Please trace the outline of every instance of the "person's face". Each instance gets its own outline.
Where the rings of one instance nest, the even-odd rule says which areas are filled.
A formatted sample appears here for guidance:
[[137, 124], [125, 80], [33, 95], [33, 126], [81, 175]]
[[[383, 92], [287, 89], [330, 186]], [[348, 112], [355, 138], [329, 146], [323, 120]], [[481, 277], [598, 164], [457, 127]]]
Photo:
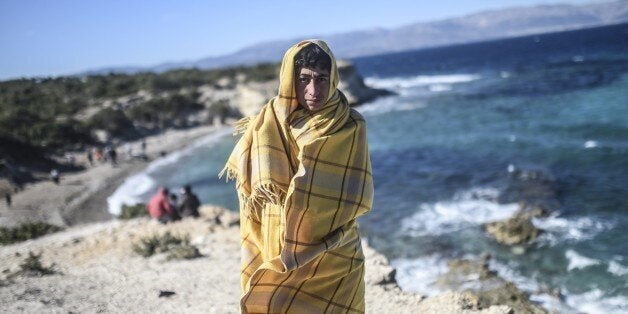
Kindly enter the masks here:
[[296, 78], [296, 94], [298, 102], [304, 107], [313, 112], [321, 109], [326, 102], [329, 92], [330, 83], [329, 72], [325, 70], [304, 67], [301, 69]]

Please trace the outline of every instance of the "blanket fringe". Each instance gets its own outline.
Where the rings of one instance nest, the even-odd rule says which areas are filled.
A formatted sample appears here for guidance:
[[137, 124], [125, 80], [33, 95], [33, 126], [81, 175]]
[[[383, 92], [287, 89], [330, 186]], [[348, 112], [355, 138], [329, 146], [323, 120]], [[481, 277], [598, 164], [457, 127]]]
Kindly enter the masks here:
[[235, 122], [234, 125], [235, 129], [233, 135], [236, 136], [240, 134], [244, 134], [248, 128], [249, 125], [255, 116], [248, 116], [250, 117], [245, 117]]
[[[245, 193], [238, 193], [239, 200], [245, 212], [246, 216], [256, 221], [261, 221], [262, 211], [266, 204], [272, 204], [282, 206], [285, 200], [287, 192], [283, 189], [276, 185], [271, 183], [263, 183], [265, 184], [260, 184], [254, 187], [250, 196]], [[225, 175], [227, 181], [233, 180], [236, 181], [236, 187], [240, 186], [242, 183], [236, 170], [227, 166], [219, 173], [219, 178]], [[237, 188], [238, 191], [242, 189]]]

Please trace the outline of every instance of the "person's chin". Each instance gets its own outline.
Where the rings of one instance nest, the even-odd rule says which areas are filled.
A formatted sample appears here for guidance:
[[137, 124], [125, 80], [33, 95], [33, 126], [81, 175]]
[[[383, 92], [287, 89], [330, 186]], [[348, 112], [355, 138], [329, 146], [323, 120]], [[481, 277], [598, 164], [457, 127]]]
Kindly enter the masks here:
[[316, 111], [320, 110], [323, 107], [324, 103], [320, 102], [313, 102], [307, 101], [306, 104], [308, 109], [313, 112]]

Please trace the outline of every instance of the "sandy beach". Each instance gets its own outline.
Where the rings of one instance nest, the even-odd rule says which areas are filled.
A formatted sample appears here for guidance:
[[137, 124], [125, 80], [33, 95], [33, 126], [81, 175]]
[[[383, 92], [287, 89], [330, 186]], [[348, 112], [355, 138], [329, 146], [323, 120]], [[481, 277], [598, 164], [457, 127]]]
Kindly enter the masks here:
[[[202, 126], [181, 130], [172, 129], [157, 135], [146, 137], [146, 149], [147, 161], [137, 158], [131, 158], [126, 154], [124, 144], [117, 148], [118, 156], [118, 161], [116, 165], [106, 162], [96, 162], [91, 167], [83, 154], [76, 154], [75, 162], [86, 166], [86, 170], [70, 173], [61, 173], [60, 183], [56, 184], [49, 180], [37, 182], [25, 185], [23, 190], [13, 196], [13, 202], [10, 208], [3, 202], [0, 206], [0, 225], [10, 226], [26, 221], [44, 221], [55, 225], [66, 226], [82, 223], [102, 221], [113, 218], [107, 210], [107, 198], [130, 176], [144, 169], [163, 152], [167, 154], [179, 150], [208, 135], [217, 130], [215, 126]], [[140, 153], [141, 141], [128, 142], [135, 154]]]

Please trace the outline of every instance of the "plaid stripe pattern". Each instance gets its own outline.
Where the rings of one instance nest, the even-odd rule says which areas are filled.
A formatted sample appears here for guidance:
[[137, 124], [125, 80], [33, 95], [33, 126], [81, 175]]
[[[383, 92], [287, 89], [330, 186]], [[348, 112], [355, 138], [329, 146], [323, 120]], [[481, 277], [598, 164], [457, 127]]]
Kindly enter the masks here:
[[[236, 145], [224, 170], [230, 178], [235, 179], [240, 202], [241, 230], [241, 308], [243, 313], [364, 313], [364, 259], [356, 219], [371, 209], [373, 196], [373, 183], [364, 120], [360, 114], [349, 108], [344, 95], [336, 89], [338, 76], [334, 58], [326, 44], [321, 41], [311, 40], [300, 43], [287, 50], [281, 69], [279, 94], [266, 105], [257, 116], [249, 120], [245, 133]], [[326, 104], [320, 111], [312, 112], [297, 107], [294, 89], [294, 55], [307, 44], [316, 44], [332, 57], [332, 70], [330, 74], [330, 95]]]

